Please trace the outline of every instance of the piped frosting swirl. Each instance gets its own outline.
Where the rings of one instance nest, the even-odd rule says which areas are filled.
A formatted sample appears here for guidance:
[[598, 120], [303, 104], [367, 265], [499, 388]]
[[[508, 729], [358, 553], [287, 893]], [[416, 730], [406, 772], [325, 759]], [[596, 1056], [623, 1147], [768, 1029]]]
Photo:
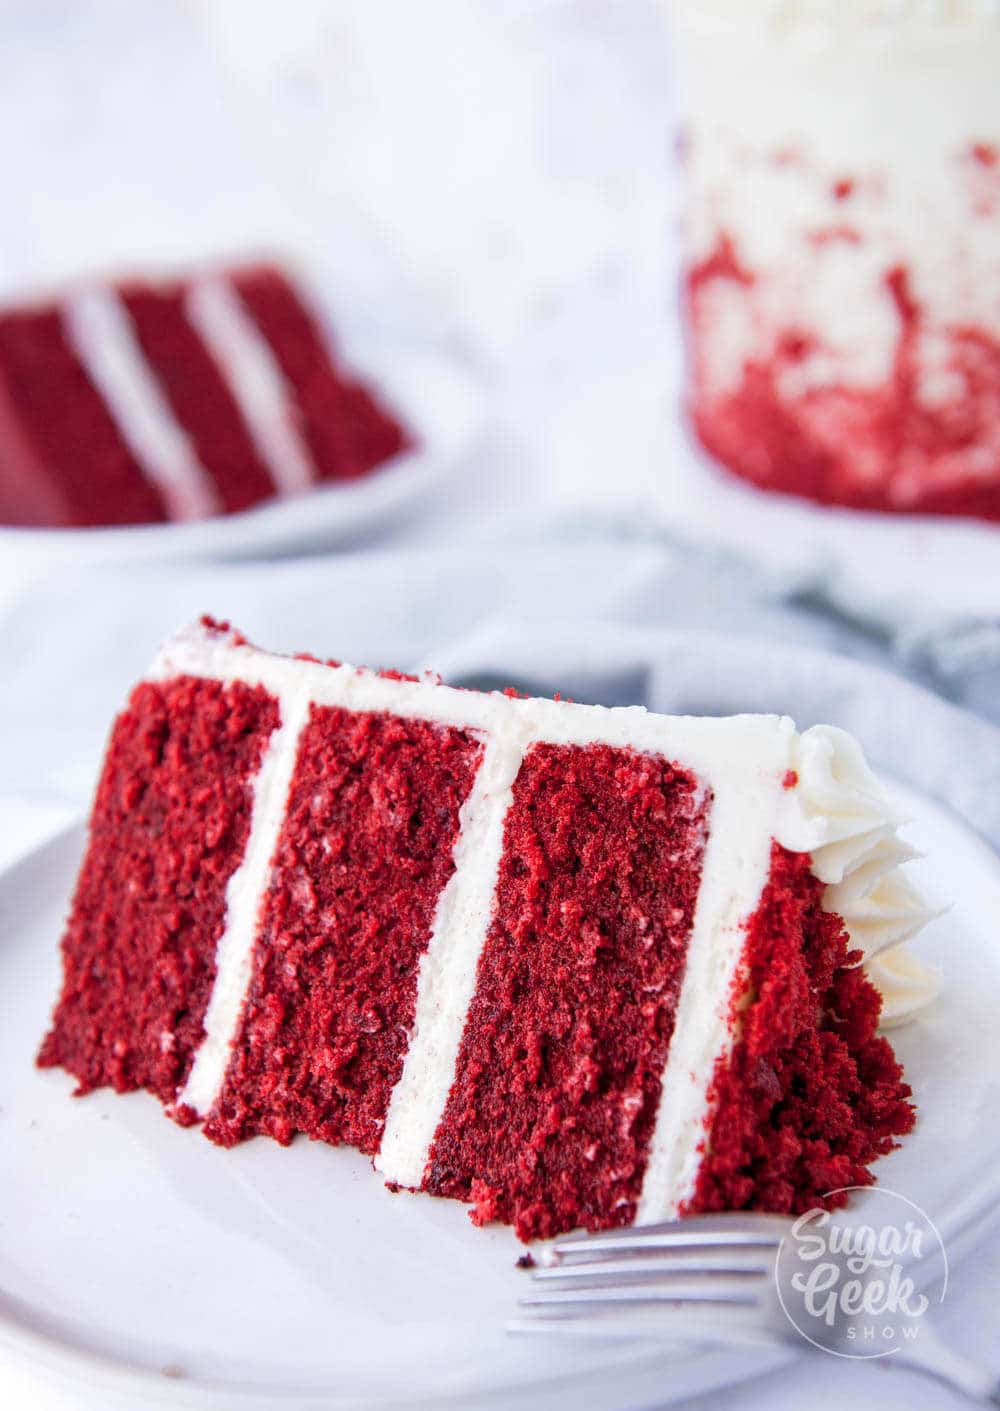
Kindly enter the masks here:
[[810, 853], [814, 874], [825, 884], [824, 907], [842, 916], [853, 946], [862, 952], [869, 975], [883, 993], [885, 1022], [900, 1022], [931, 1001], [937, 991], [936, 977], [918, 960], [900, 949], [902, 943], [913, 937], [934, 915], [901, 869], [918, 855], [897, 836], [904, 819], [893, 809], [854, 737], [836, 727], [820, 725], [805, 731], [793, 744], [797, 785], [790, 792], [779, 833], [779, 841], [790, 850]]

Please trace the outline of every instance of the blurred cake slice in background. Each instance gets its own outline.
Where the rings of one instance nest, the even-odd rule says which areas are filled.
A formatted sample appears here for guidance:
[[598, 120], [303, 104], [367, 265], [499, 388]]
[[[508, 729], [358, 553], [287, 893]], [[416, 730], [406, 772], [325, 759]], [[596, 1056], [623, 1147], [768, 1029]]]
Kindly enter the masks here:
[[322, 316], [287, 274], [273, 265], [199, 271], [190, 277], [83, 284], [55, 298], [0, 310], [0, 524], [41, 527], [118, 526], [197, 519], [246, 509], [269, 499], [307, 493], [314, 485], [362, 477], [410, 445], [407, 431], [374, 393], [342, 366]]
[[719, 463], [762, 488], [866, 510], [1000, 518], [1000, 4], [993, 0], [676, 0], [672, 6], [682, 99], [690, 415], [699, 438]]

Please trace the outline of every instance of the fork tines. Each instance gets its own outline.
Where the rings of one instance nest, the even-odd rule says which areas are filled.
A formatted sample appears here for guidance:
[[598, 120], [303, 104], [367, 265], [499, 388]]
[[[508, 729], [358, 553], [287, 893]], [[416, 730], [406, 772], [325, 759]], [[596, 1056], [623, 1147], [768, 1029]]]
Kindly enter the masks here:
[[518, 1300], [526, 1315], [512, 1330], [529, 1332], [535, 1324], [584, 1320], [613, 1330], [619, 1320], [641, 1318], [664, 1332], [668, 1326], [690, 1335], [696, 1319], [755, 1320], [770, 1285], [775, 1253], [790, 1224], [787, 1218], [763, 1215], [701, 1216], [662, 1224], [560, 1238], [550, 1248], [553, 1261], [533, 1269], [534, 1288]]
[[598, 1257], [605, 1254], [640, 1254], [652, 1251], [719, 1248], [758, 1248], [774, 1251], [789, 1230], [791, 1221], [782, 1215], [741, 1214], [692, 1216], [669, 1222], [604, 1231], [594, 1234], [578, 1234], [555, 1240], [550, 1249], [557, 1258], [588, 1256]]
[[770, 1272], [774, 1262], [774, 1246], [724, 1246], [704, 1249], [680, 1248], [653, 1248], [629, 1254], [613, 1252], [594, 1258], [561, 1259], [551, 1264], [537, 1265], [531, 1273], [535, 1281], [564, 1281], [576, 1283], [590, 1279], [649, 1280], [667, 1275], [688, 1274], [693, 1275], [723, 1273], [750, 1275]]

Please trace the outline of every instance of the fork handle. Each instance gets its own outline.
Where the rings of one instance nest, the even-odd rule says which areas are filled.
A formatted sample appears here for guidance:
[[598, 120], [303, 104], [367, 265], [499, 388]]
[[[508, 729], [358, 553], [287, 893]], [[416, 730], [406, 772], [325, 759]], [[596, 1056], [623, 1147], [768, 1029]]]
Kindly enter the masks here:
[[891, 1360], [895, 1365], [907, 1367], [945, 1384], [981, 1405], [1000, 1407], [1000, 1377], [950, 1349], [941, 1339], [930, 1323], [925, 1320], [921, 1323], [918, 1338], [911, 1344], [905, 1344]]

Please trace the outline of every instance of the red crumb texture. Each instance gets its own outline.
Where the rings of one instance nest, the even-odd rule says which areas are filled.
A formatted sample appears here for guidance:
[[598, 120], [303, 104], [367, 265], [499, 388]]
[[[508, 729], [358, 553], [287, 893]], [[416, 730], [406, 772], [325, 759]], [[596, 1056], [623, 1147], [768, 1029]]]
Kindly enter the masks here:
[[534, 744], [521, 765], [508, 818], [494, 917], [484, 948], [451, 1091], [432, 1148], [424, 1185], [431, 1192], [473, 1202], [473, 1222], [509, 1221], [524, 1240], [550, 1236], [573, 1227], [597, 1228], [626, 1224], [633, 1218], [655, 1117], [699, 885], [709, 805], [691, 774], [660, 758], [598, 744], [586, 747]]
[[166, 509], [157, 490], [149, 483], [118, 430], [104, 402], [66, 338], [60, 313], [53, 306], [0, 314], [0, 521], [8, 524], [65, 527], [132, 524], [166, 519]]
[[285, 824], [275, 853], [272, 887], [265, 902], [245, 1015], [222, 1093], [205, 1126], [206, 1135], [226, 1146], [259, 1132], [286, 1144], [297, 1131], [332, 1143], [347, 1142], [370, 1154], [378, 1149], [391, 1090], [400, 1075], [414, 1016], [418, 964], [429, 940], [438, 897], [454, 871], [453, 854], [461, 806], [470, 791], [481, 756], [482, 744], [468, 732], [422, 721], [314, 706], [300, 746]]
[[329, 344], [289, 281], [276, 268], [259, 267], [235, 273], [231, 281], [250, 316], [267, 340], [286, 380], [294, 391], [298, 424], [314, 459], [320, 479], [351, 479], [363, 475], [410, 445], [409, 435], [366, 387], [346, 375], [334, 365]]
[[226, 884], [241, 860], [249, 833], [254, 778], [279, 715], [276, 702], [260, 689], [180, 677], [166, 684], [141, 683], [115, 724], [94, 806], [89, 844], [63, 942], [64, 984], [51, 1029], [38, 1056], [39, 1066], [62, 1066], [78, 1078], [78, 1095], [108, 1084], [120, 1092], [145, 1087], [169, 1104], [187, 1076], [194, 1051], [203, 1036], [203, 1020], [215, 974], [216, 947], [224, 925]]
[[[830, 504], [865, 510], [975, 517], [1000, 522], [1000, 340], [983, 326], [932, 327], [913, 291], [909, 271], [902, 265], [885, 271], [883, 289], [895, 312], [898, 332], [890, 375], [883, 385], [862, 388], [834, 382], [802, 387], [793, 372], [808, 353], [824, 353], [822, 330], [764, 330], [756, 311], [756, 278], [743, 264], [730, 236], [722, 235], [713, 254], [688, 272], [687, 291], [692, 369], [690, 411], [694, 427], [705, 448], [729, 470], [763, 488]], [[714, 391], [712, 367], [716, 320], [711, 293], [721, 280], [741, 294], [749, 321], [761, 328], [761, 349], [744, 363], [742, 382], [732, 390]], [[920, 393], [927, 372], [946, 390], [932, 402]]]
[[184, 309], [188, 286], [178, 283], [166, 285], [133, 284], [122, 287], [119, 294], [130, 316], [137, 339], [178, 420], [192, 442], [199, 461], [210, 474], [224, 511], [240, 511], [273, 495], [276, 489], [229, 387]]
[[891, 1150], [915, 1123], [910, 1091], [888, 1041], [876, 1034], [882, 1000], [856, 962], [840, 917], [821, 910], [822, 884], [811, 874], [809, 857], [790, 853], [774, 844], [769, 884], [749, 928], [745, 958], [751, 1004], [739, 1017], [742, 1033], [729, 1062], [719, 1062], [710, 1096], [715, 1108], [708, 1148], [687, 1213], [747, 1209], [797, 1214], [818, 1204], [843, 1204], [844, 1196], [825, 1201], [825, 1193], [845, 1186], [871, 1184], [870, 1162]]

